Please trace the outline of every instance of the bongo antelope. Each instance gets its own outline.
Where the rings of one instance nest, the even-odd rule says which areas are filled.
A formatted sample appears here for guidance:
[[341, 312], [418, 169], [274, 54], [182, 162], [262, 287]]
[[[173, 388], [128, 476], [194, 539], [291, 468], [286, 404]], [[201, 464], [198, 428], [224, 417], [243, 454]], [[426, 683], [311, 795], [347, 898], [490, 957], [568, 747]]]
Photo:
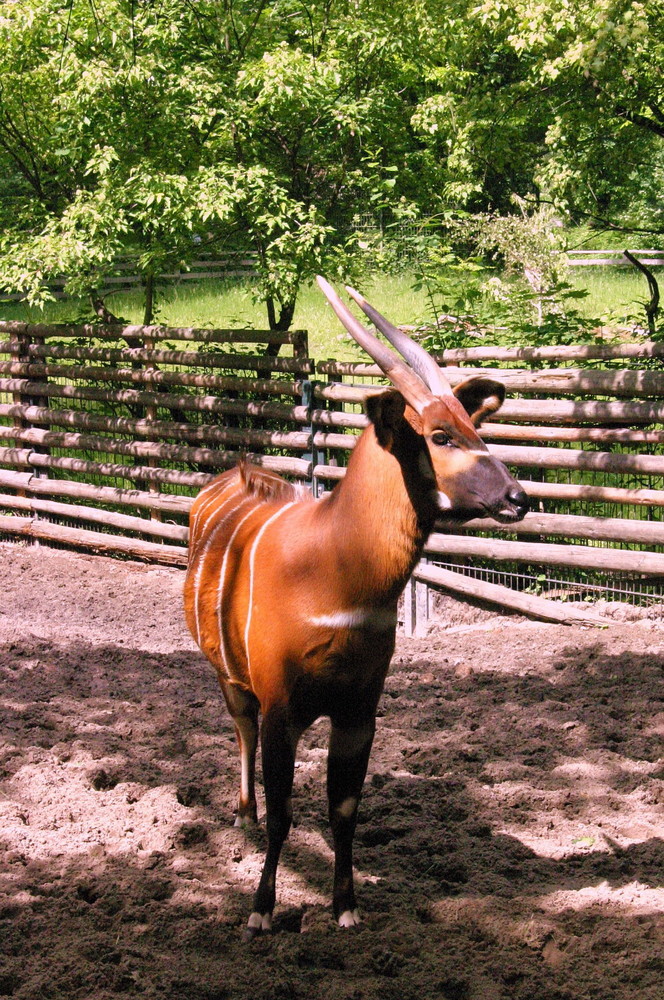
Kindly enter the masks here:
[[327, 774], [327, 787], [335, 860], [332, 908], [341, 927], [359, 924], [352, 874], [352, 846], [358, 805], [374, 735], [376, 709], [394, 648], [398, 598], [418, 560], [437, 517], [464, 519], [484, 513], [506, 523], [521, 519], [527, 510], [527, 497], [503, 465], [490, 454], [475, 430], [480, 420], [500, 408], [505, 392], [500, 384], [484, 378], [471, 378], [452, 391], [434, 360], [351, 289], [349, 293], [402, 356], [403, 360], [358, 322], [325, 280], [318, 283], [347, 330], [388, 376], [395, 388], [367, 399], [369, 424], [353, 450], [344, 479], [326, 496], [316, 501], [278, 476], [244, 464], [217, 477], [199, 493], [191, 509], [189, 561], [185, 586], [186, 620], [196, 642], [216, 669], [235, 728], [241, 759], [241, 782], [236, 824], [257, 821], [254, 779], [259, 720], [267, 817], [268, 851], [245, 934], [248, 939], [271, 928], [278, 857], [291, 825], [291, 797], [296, 749], [301, 734], [321, 715], [331, 719]]

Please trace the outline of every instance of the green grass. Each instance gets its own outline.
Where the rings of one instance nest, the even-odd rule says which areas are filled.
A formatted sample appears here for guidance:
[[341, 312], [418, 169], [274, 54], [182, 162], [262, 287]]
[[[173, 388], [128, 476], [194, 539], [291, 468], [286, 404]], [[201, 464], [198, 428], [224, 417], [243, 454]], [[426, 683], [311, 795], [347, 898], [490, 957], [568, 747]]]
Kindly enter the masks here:
[[[246, 281], [225, 282], [209, 280], [164, 288], [158, 296], [156, 321], [166, 326], [266, 329], [268, 324], [265, 305], [253, 299], [251, 283]], [[316, 285], [301, 288], [292, 328], [309, 330], [310, 355], [318, 359], [358, 360], [361, 353], [325, 302]], [[381, 311], [398, 324], [418, 322], [427, 317], [427, 305], [424, 293], [413, 293], [411, 275], [379, 277], [363, 285], [362, 290]], [[84, 302], [59, 300], [47, 303], [42, 310], [19, 303], [8, 303], [0, 306], [0, 318], [6, 320], [24, 320], [37, 323], [58, 323], [79, 321], [90, 316]], [[143, 310], [142, 295], [137, 291], [109, 295], [105, 301], [109, 309], [128, 323], [141, 323]]]
[[[647, 282], [644, 276], [630, 269], [603, 266], [601, 267], [576, 267], [570, 269], [570, 282], [575, 288], [588, 290], [587, 297], [579, 301], [578, 307], [581, 314], [589, 318], [600, 318], [610, 324], [627, 325], [636, 316], [640, 323], [645, 323], [645, 312], [643, 303], [649, 300]], [[653, 273], [664, 289], [664, 274], [660, 268], [655, 268]]]
[[[158, 294], [156, 321], [167, 326], [186, 326], [265, 329], [267, 325], [266, 307], [253, 299], [251, 282], [245, 281], [208, 281], [166, 287]], [[578, 303], [579, 312], [591, 321], [600, 320], [604, 323], [626, 325], [636, 314], [642, 323], [645, 318], [642, 304], [647, 297], [646, 278], [629, 270], [605, 267], [599, 268], [577, 267], [570, 270], [570, 281], [576, 288], [587, 288], [589, 295]], [[293, 328], [309, 330], [310, 355], [318, 359], [357, 360], [361, 355], [328, 306], [315, 284], [302, 288], [298, 299]], [[409, 272], [398, 275], [379, 275], [364, 284], [361, 290], [376, 307], [397, 324], [417, 325], [432, 318], [431, 308], [424, 291], [415, 292], [412, 287], [413, 279]], [[18, 303], [0, 305], [0, 318], [50, 323], [72, 322], [89, 316], [86, 302], [59, 300], [45, 305], [43, 310]], [[141, 323], [143, 307], [141, 293], [137, 291], [107, 296], [107, 304], [111, 310], [130, 323]]]

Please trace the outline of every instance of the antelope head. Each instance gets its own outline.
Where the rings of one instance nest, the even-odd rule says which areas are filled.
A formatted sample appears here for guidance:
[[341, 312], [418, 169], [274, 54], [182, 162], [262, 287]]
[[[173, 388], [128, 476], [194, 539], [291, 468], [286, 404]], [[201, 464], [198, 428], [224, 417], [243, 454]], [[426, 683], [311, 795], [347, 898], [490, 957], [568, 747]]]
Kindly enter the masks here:
[[515, 522], [523, 518], [528, 509], [528, 497], [502, 463], [492, 455], [476, 430], [482, 420], [500, 409], [506, 391], [501, 383], [482, 377], [469, 378], [453, 390], [435, 361], [424, 349], [386, 319], [352, 288], [345, 289], [376, 327], [399, 353], [400, 357], [357, 320], [324, 278], [318, 277], [318, 284], [345, 328], [388, 377], [397, 391], [370, 398], [367, 407], [368, 414], [375, 426], [379, 442], [388, 449], [404, 420], [419, 439], [416, 448], [417, 473], [437, 507], [440, 516], [460, 520], [486, 514], [503, 523]]

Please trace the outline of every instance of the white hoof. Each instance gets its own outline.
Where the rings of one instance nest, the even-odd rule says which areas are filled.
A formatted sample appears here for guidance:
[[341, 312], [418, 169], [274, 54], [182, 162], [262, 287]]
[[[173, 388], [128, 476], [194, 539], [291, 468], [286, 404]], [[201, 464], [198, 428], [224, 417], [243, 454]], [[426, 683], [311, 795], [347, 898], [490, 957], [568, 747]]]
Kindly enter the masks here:
[[250, 916], [243, 936], [245, 941], [249, 941], [261, 933], [270, 931], [272, 926], [272, 918], [271, 913], [261, 914], [255, 910]]
[[258, 824], [252, 818], [248, 816], [244, 816], [236, 815], [234, 822], [234, 827], [236, 828], [253, 829]]
[[361, 923], [361, 919], [358, 910], [354, 909], [355, 910], [346, 910], [339, 916], [338, 921], [339, 927], [346, 928], [357, 926]]

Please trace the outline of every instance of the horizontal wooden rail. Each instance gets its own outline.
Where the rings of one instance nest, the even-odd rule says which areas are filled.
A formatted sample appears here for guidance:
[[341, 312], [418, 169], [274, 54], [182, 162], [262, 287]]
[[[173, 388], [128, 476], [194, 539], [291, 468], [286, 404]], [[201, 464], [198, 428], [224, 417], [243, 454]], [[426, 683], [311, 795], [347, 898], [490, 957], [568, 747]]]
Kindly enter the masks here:
[[[480, 436], [488, 442], [502, 440], [525, 442], [544, 441], [552, 443], [640, 444], [664, 444], [664, 430], [635, 430], [623, 428], [558, 428], [546, 426], [486, 424], [480, 428]], [[320, 447], [334, 448], [350, 450], [355, 446], [357, 438], [348, 434], [318, 432], [315, 437], [315, 444]], [[364, 424], [354, 423], [350, 426], [363, 427], [369, 422], [365, 419]]]
[[181, 515], [188, 514], [194, 498], [176, 494], [160, 493], [106, 486], [98, 486], [73, 480], [41, 478], [30, 472], [18, 472], [10, 470], [0, 469], [0, 487], [47, 496], [58, 496], [103, 503], [109, 505], [123, 505]]
[[[130, 466], [113, 463], [104, 463], [69, 457], [57, 457], [32, 450], [0, 447], [0, 464], [12, 467], [55, 469], [106, 477], [121, 478], [132, 481], [175, 484], [200, 488], [208, 483], [213, 476], [207, 473], [185, 472], [173, 469], [145, 466]], [[272, 456], [246, 452], [244, 456], [250, 462], [264, 468], [283, 474], [305, 479], [311, 478], [311, 465], [309, 461], [288, 456]], [[207, 463], [220, 469], [234, 467], [242, 455], [237, 452], [214, 452], [209, 455], [215, 459]]]
[[[542, 370], [495, 368], [475, 368], [471, 375], [488, 377], [501, 381], [509, 392], [534, 394], [575, 395], [607, 395], [631, 398], [664, 395], [664, 373], [655, 371], [624, 369], [619, 370], [581, 369], [575, 368]], [[328, 368], [332, 363], [316, 364], [317, 372], [328, 374], [332, 373], [365, 377], [379, 377], [383, 374], [377, 366], [351, 363], [334, 363], [335, 373]], [[468, 378], [471, 373], [466, 369], [455, 367], [446, 367], [443, 373], [453, 387]]]
[[414, 579], [458, 595], [462, 595], [478, 601], [486, 602], [546, 621], [575, 625], [601, 627], [616, 623], [610, 619], [605, 619], [590, 610], [577, 606], [573, 608], [537, 596], [514, 591], [510, 588], [476, 579], [451, 570], [420, 562], [413, 573]]
[[[313, 373], [313, 362], [306, 359], [249, 355], [138, 348], [111, 348], [64, 346], [57, 344], [38, 344], [30, 343], [25, 346], [25, 354], [29, 357], [42, 358], [77, 359], [86, 361], [125, 362], [144, 362], [201, 367], [223, 368], [233, 370], [266, 370], [278, 372]], [[12, 353], [16, 346], [10, 342], [0, 342], [0, 353]]]
[[636, 430], [629, 428], [570, 427], [556, 427], [541, 425], [517, 425], [494, 423], [485, 423], [479, 430], [480, 436], [486, 440], [543, 441], [554, 443], [580, 443], [584, 442], [602, 444], [664, 444], [664, 430]]
[[521, 363], [547, 361], [565, 362], [588, 360], [646, 359], [651, 358], [664, 357], [664, 343], [656, 341], [648, 341], [639, 343], [562, 345], [556, 345], [537, 347], [504, 347], [488, 346], [460, 348], [450, 348], [434, 355], [440, 365], [461, 365], [465, 363], [475, 364], [480, 361], [493, 361]]
[[[219, 413], [295, 422], [300, 424], [308, 422], [309, 414], [305, 407], [272, 402], [221, 399], [216, 396], [204, 396], [189, 394], [155, 393], [133, 389], [108, 390], [81, 386], [59, 385], [48, 382], [40, 383], [17, 379], [0, 379], [0, 392], [18, 393], [28, 396], [51, 397], [63, 399], [75, 399], [177, 410], [210, 413]], [[0, 411], [0, 415], [11, 416], [23, 416], [27, 419], [36, 419], [28, 414], [11, 414], [7, 411]]]
[[298, 346], [308, 341], [307, 331], [300, 330], [284, 331], [217, 329], [188, 327], [166, 327], [158, 325], [147, 326], [120, 324], [58, 324], [56, 328], [48, 324], [34, 324], [15, 321], [0, 321], [0, 334], [8, 334], [28, 338], [56, 337], [60, 339], [75, 338], [87, 338], [96, 340], [115, 339], [138, 339], [152, 341], [191, 341], [199, 343], [277, 344]]
[[637, 574], [664, 576], [664, 554], [581, 545], [565, 545], [554, 543], [523, 542], [489, 538], [435, 534], [429, 537], [424, 553], [443, 557], [460, 556], [524, 563], [531, 565], [553, 565], [609, 572], [625, 572]]
[[364, 413], [349, 413], [341, 411], [318, 409], [313, 409], [311, 415], [311, 421], [314, 425], [342, 428], [346, 428], [350, 430], [357, 429], [363, 429], [368, 425], [369, 421]]
[[659, 476], [664, 476], [664, 455], [637, 455], [550, 447], [545, 448], [491, 444], [487, 446], [492, 454], [506, 464], [517, 467], [535, 466], [545, 469], [569, 469], [589, 471], [621, 473], [640, 473]]
[[320, 480], [328, 480], [336, 482], [340, 480], [345, 476], [346, 470], [344, 467], [324, 464], [317, 464], [314, 468], [313, 473], [316, 478]]
[[[581, 251], [567, 251], [567, 266], [603, 266], [630, 267], [631, 263], [622, 250], [585, 250]], [[656, 250], [627, 250], [643, 264], [650, 266], [664, 266], [664, 251]]]
[[664, 404], [657, 401], [640, 401], [570, 400], [508, 399], [494, 419], [501, 421], [575, 425], [581, 423], [635, 425], [664, 423]]
[[463, 531], [481, 531], [501, 534], [506, 532], [510, 534], [565, 537], [619, 543], [658, 546], [664, 545], [664, 522], [619, 518], [592, 517], [580, 515], [530, 513], [516, 525], [497, 524], [493, 518], [476, 518], [463, 525]]
[[583, 502], [601, 504], [613, 504], [643, 506], [664, 506], [664, 490], [599, 486], [579, 484], [540, 482], [520, 479], [520, 483], [530, 498], [562, 500], [569, 502]]
[[178, 370], [168, 371], [155, 368], [123, 368], [97, 367], [86, 365], [56, 365], [30, 362], [10, 361], [0, 361], [0, 375], [35, 380], [46, 378], [56, 378], [88, 382], [102, 381], [122, 383], [126, 382], [151, 385], [180, 386], [215, 389], [222, 391], [301, 397], [302, 393], [302, 382], [279, 379], [265, 379], [193, 373]]
[[[633, 425], [659, 423], [664, 423], [664, 403], [655, 401], [572, 400], [558, 399], [508, 399], [493, 419], [495, 421], [575, 425], [584, 423]], [[385, 387], [372, 385], [360, 386], [336, 383], [325, 386], [315, 386], [315, 394], [317, 398], [332, 402], [362, 405], [368, 396], [385, 391]]]
[[131, 531], [154, 535], [185, 543], [188, 538], [188, 527], [134, 516], [98, 508], [93, 508], [78, 504], [68, 504], [32, 497], [24, 497], [5, 494], [0, 494], [0, 509], [14, 509], [39, 514], [54, 515], [74, 520], [81, 520], [120, 529], [122, 531]]
[[313, 436], [314, 443], [317, 447], [326, 449], [348, 451], [353, 449], [358, 439], [359, 438], [349, 434], [318, 432]]
[[[0, 440], [11, 440], [36, 446], [91, 451], [140, 457], [149, 457], [172, 461], [187, 461], [215, 465], [215, 456], [220, 453], [210, 449], [186, 447], [159, 441], [134, 441], [74, 432], [49, 431], [34, 427], [22, 428], [0, 426]], [[235, 445], [238, 455], [244, 447], [277, 447], [305, 451], [311, 446], [311, 435], [304, 433], [283, 434], [279, 432], [259, 431], [246, 431], [216, 427], [197, 428], [186, 425], [172, 425], [176, 428], [183, 427], [182, 434], [194, 439], [199, 438], [210, 443]], [[197, 434], [199, 430], [206, 433]]]
[[[625, 253], [623, 249], [613, 248], [608, 250], [598, 249], [587, 249], [567, 250], [568, 256], [585, 256], [618, 255]], [[628, 252], [635, 256], [650, 255], [660, 255], [664, 256], [664, 250], [656, 249], [644, 249], [630, 250], [628, 247]]]
[[254, 446], [292, 448], [306, 449], [310, 442], [310, 434], [305, 431], [287, 431], [240, 428], [204, 424], [200, 425], [144, 418], [108, 417], [93, 412], [18, 404], [0, 404], [0, 415], [18, 418], [37, 424], [68, 426], [148, 437], [222, 443], [226, 442], [249, 447]]
[[184, 547], [146, 541], [136, 538], [124, 537], [78, 528], [73, 528], [53, 523], [37, 518], [28, 518], [0, 515], [0, 533], [58, 542], [100, 554], [112, 554], [121, 553], [132, 558], [139, 559], [175, 566], [185, 566], [187, 562], [187, 551]]

